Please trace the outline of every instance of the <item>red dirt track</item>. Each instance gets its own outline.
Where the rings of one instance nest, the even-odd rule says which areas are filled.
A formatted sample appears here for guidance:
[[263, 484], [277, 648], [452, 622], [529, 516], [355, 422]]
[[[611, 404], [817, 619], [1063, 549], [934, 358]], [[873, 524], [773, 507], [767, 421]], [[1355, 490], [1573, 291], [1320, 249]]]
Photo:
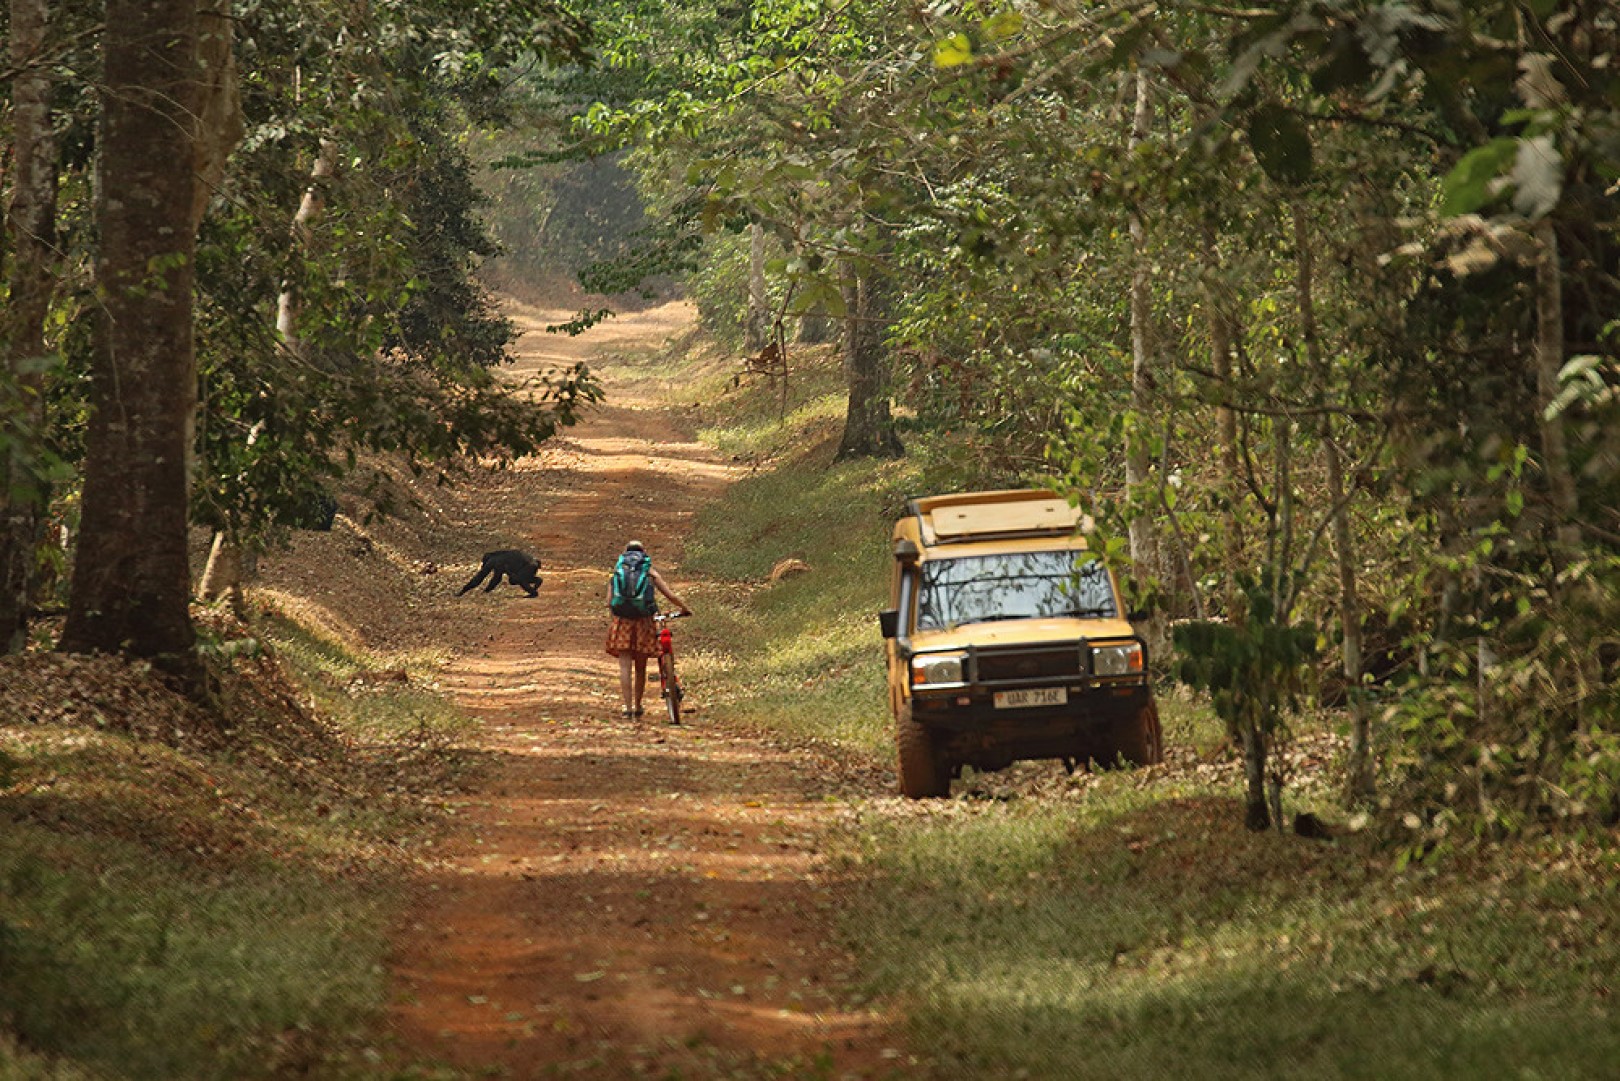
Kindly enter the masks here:
[[[810, 755], [719, 731], [693, 688], [698, 712], [680, 728], [664, 724], [652, 680], [643, 720], [619, 717], [616, 662], [604, 653], [606, 574], [626, 538], [643, 539], [666, 578], [701, 614], [701, 591], [681, 569], [681, 546], [694, 510], [724, 490], [733, 469], [684, 431], [677, 415], [615, 390], [612, 361], [601, 362], [611, 401], [537, 460], [520, 463], [485, 494], [487, 519], [501, 522], [544, 561], [541, 597], [531, 601], [508, 587], [459, 599], [484, 617], [460, 633], [442, 683], [483, 725], [477, 752], [488, 760], [478, 788], [456, 807], [455, 829], [420, 884], [420, 899], [395, 944], [393, 1025], [405, 1054], [474, 1074], [507, 1077], [912, 1077], [916, 1070], [884, 1018], [852, 1005], [849, 960], [830, 938], [837, 889], [818, 858], [818, 840], [837, 812], [831, 771]], [[524, 367], [533, 372], [598, 351], [653, 349], [691, 320], [691, 308], [678, 303], [620, 317], [577, 340], [542, 333], [538, 328], [569, 314], [516, 307]], [[454, 592], [460, 570], [436, 585]]]

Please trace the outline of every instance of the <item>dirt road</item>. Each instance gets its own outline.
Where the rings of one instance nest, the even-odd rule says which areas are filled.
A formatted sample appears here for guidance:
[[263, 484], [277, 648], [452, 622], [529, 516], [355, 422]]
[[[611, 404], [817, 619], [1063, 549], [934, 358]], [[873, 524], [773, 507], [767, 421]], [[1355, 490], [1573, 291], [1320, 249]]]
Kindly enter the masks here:
[[[629, 398], [610, 361], [602, 364], [611, 402], [542, 456], [504, 475], [485, 517], [504, 520], [544, 561], [541, 597], [531, 602], [514, 591], [475, 596], [492, 614], [483, 641], [458, 643], [444, 683], [484, 724], [480, 747], [489, 760], [480, 789], [462, 803], [447, 851], [430, 873], [394, 956], [394, 1026], [409, 1052], [474, 1073], [516, 1077], [896, 1077], [916, 1074], [886, 1018], [852, 1005], [851, 965], [829, 936], [837, 887], [822, 874], [817, 845], [833, 811], [816, 761], [721, 731], [703, 711], [679, 728], [661, 722], [652, 683], [646, 719], [619, 717], [616, 662], [603, 652], [605, 575], [627, 537], [643, 539], [665, 577], [701, 611], [702, 592], [682, 570], [680, 549], [694, 511], [723, 490], [733, 473], [656, 403]], [[582, 354], [655, 347], [691, 319], [690, 307], [675, 304], [617, 318], [601, 331], [572, 341], [538, 331], [570, 313], [517, 308], [524, 368], [540, 369]]]

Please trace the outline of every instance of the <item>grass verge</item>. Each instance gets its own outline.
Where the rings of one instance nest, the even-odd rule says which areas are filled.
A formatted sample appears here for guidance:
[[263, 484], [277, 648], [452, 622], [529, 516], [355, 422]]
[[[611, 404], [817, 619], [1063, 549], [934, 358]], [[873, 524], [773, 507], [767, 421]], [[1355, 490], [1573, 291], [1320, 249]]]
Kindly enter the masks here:
[[916, 1045], [933, 1049], [952, 1076], [991, 1078], [1602, 1078], [1620, 1061], [1620, 1025], [1613, 998], [1620, 961], [1620, 901], [1613, 850], [1570, 839], [1502, 848], [1434, 869], [1394, 874], [1387, 855], [1350, 838], [1328, 844], [1242, 831], [1235, 802], [1224, 793], [1175, 798], [1152, 789], [1094, 789], [1083, 802], [965, 805], [922, 817], [880, 818], [850, 842], [842, 858], [854, 884], [846, 928], [865, 963], [873, 992], [904, 1003]]
[[[459, 767], [446, 742], [462, 722], [423, 691], [393, 677], [399, 659], [365, 656], [274, 617], [251, 638], [216, 638], [205, 648], [225, 677], [228, 732], [195, 734], [182, 727], [188, 715], [140, 670], [109, 659], [49, 672], [51, 698], [69, 703], [60, 711], [24, 706], [0, 725], [0, 1009], [0, 1078], [248, 1078], [301, 1074], [334, 1078], [379, 1076], [384, 1054], [368, 1044], [388, 991], [384, 958], [410, 839], [433, 827], [432, 805], [456, 782]], [[295, 702], [310, 693], [327, 707], [319, 720]], [[272, 642], [286, 664], [276, 663], [256, 642]]]
[[717, 596], [704, 597], [704, 618], [693, 629], [692, 678], [730, 719], [799, 739], [810, 739], [867, 754], [879, 754], [889, 741], [882, 673], [869, 662], [882, 649], [875, 618], [887, 586], [887, 531], [910, 489], [921, 482], [915, 462], [832, 461], [844, 409], [836, 356], [826, 351], [810, 354], [795, 379], [785, 408], [771, 385], [761, 382], [730, 393], [710, 393], [701, 437], [734, 458], [751, 462], [755, 468], [699, 514], [685, 550], [686, 568], [720, 585]]

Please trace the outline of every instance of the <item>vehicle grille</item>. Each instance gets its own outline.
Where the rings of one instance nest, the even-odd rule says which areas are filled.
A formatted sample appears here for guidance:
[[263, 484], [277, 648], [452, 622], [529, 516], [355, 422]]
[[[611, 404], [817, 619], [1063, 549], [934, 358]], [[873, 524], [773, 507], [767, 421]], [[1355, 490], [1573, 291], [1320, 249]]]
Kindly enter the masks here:
[[1014, 651], [974, 650], [977, 681], [989, 684], [1006, 684], [1074, 677], [1085, 673], [1084, 654], [1077, 644], [1043, 649], [1021, 649]]

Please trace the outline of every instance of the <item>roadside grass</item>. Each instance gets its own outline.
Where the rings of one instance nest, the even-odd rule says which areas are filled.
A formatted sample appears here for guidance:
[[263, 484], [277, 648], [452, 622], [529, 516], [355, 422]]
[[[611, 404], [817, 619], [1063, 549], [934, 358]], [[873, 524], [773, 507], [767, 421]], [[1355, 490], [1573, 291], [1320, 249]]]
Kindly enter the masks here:
[[[841, 376], [837, 354], [826, 346], [797, 350], [785, 408], [775, 384], [757, 377], [736, 384], [735, 365], [704, 358], [683, 396], [697, 399], [700, 438], [736, 460], [752, 462], [754, 469], [698, 515], [683, 552], [683, 568], [704, 579], [701, 619], [681, 631], [687, 640], [688, 673], [702, 703], [740, 724], [874, 754], [888, 740], [881, 675], [868, 662], [880, 648], [875, 619], [886, 581], [884, 517], [900, 506], [912, 467], [895, 463], [832, 463], [845, 405], [838, 391]], [[789, 559], [804, 565], [772, 582], [772, 570]]]
[[[872, 663], [882, 652], [875, 618], [887, 585], [886, 529], [880, 525], [900, 503], [907, 470], [890, 463], [830, 464], [832, 448], [809, 413], [800, 413], [803, 452], [734, 483], [723, 498], [700, 513], [685, 550], [686, 566], [698, 574], [727, 583], [716, 598], [706, 598], [704, 617], [696, 628], [693, 678], [728, 716], [747, 724], [877, 755], [890, 741], [881, 666]], [[773, 568], [783, 560], [796, 560], [805, 567], [771, 582]]]
[[444, 696], [422, 682], [440, 668], [444, 658], [438, 653], [378, 653], [359, 649], [330, 634], [272, 610], [262, 614], [257, 625], [258, 633], [270, 644], [314, 702], [318, 712], [358, 739], [385, 741], [407, 738], [451, 740], [467, 735], [474, 722]]
[[846, 930], [870, 977], [872, 992], [903, 1004], [915, 1045], [932, 1049], [952, 1076], [1068, 1078], [1347, 1078], [1608, 1077], [1620, 1059], [1620, 1021], [1613, 998], [1620, 969], [1620, 900], [1614, 852], [1566, 839], [1498, 848], [1438, 868], [1395, 874], [1386, 854], [1353, 837], [1326, 844], [1242, 830], [1237, 804], [1227, 795], [1168, 797], [1151, 789], [1094, 789], [1086, 800], [960, 807], [922, 816], [869, 820], [841, 857], [851, 886]]
[[[192, 804], [172, 809], [167, 836], [122, 837], [98, 830], [86, 834], [28, 820], [8, 827], [0, 851], [0, 972], [0, 1012], [23, 1045], [103, 1074], [131, 1078], [219, 1078], [269, 1076], [285, 1070], [341, 1064], [328, 1053], [357, 1040], [386, 993], [380, 963], [386, 912], [364, 885], [299, 865], [296, 858], [234, 866], [216, 853], [190, 860], [178, 851], [191, 820], [217, 813], [203, 793]], [[70, 777], [85, 765], [82, 746], [64, 754], [27, 755], [23, 760]], [[87, 778], [75, 799], [96, 802], [96, 783]], [[102, 765], [131, 751], [127, 746], [98, 757]]]
[[369, 656], [273, 616], [254, 631], [273, 646], [292, 682], [264, 677], [268, 661], [244, 648], [235, 662], [267, 685], [266, 702], [307, 693], [319, 703], [322, 723], [286, 709], [238, 718], [224, 746], [181, 740], [158, 742], [84, 724], [23, 722], [0, 725], [0, 742], [8, 767], [0, 786], [0, 1010], [0, 1078], [38, 1079], [107, 1076], [136, 1079], [383, 1076], [383, 1050], [370, 1046], [388, 990], [385, 962], [388, 932], [403, 901], [404, 841], [434, 827], [431, 805], [456, 783], [459, 768], [445, 742], [466, 723], [422, 688], [376, 676], [408, 666], [409, 659]]
[[[1184, 689], [1161, 688], [1160, 709], [1172, 763], [1152, 770], [1107, 772], [1065, 782], [1043, 769], [966, 779], [950, 801], [856, 800], [841, 834], [828, 838], [830, 870], [842, 881], [840, 925], [864, 977], [864, 992], [902, 1016], [912, 1050], [941, 1076], [995, 1079], [1611, 1078], [1620, 1057], [1620, 843], [1614, 836], [1545, 838], [1482, 848], [1396, 871], [1394, 854], [1367, 835], [1344, 833], [1327, 842], [1243, 830], [1237, 778], [1223, 728], [1204, 701]], [[875, 613], [885, 596], [889, 530], [906, 492], [1000, 483], [969, 474], [971, 459], [942, 446], [898, 463], [831, 463], [838, 414], [828, 405], [799, 404], [784, 427], [758, 397], [711, 410], [704, 438], [759, 466], [698, 518], [687, 548], [688, 566], [715, 581], [697, 626], [699, 682], [724, 718], [796, 738], [815, 738], [886, 764], [893, 752]], [[1333, 716], [1299, 719], [1300, 773], [1290, 781], [1290, 805], [1334, 817]], [[810, 570], [769, 583], [770, 569], [782, 558], [802, 559]]]

